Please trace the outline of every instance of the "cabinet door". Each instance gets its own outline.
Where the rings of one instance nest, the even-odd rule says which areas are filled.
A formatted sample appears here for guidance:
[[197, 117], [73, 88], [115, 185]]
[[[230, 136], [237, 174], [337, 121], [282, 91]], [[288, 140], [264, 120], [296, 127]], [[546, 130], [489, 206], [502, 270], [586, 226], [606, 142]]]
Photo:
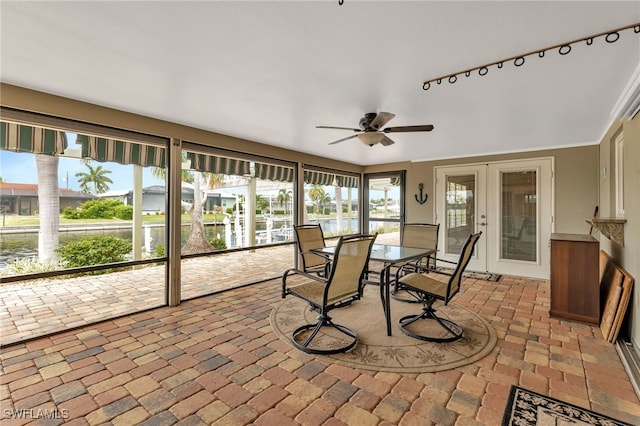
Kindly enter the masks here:
[[598, 243], [585, 238], [585, 241], [565, 240], [552, 240], [551, 247], [551, 315], [557, 317], [596, 324], [599, 324], [600, 312], [600, 305], [598, 275]]

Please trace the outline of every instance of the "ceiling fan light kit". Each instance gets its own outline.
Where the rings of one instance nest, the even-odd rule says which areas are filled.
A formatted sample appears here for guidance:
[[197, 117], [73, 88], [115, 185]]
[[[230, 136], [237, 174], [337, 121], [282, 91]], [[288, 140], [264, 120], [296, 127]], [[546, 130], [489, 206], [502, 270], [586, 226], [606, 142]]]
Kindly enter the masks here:
[[427, 132], [433, 130], [433, 125], [400, 126], [392, 127], [388, 127], [381, 129], [385, 124], [395, 117], [395, 114], [387, 112], [380, 112], [378, 113], [366, 113], [359, 121], [359, 125], [360, 129], [355, 128], [331, 126], [317, 126], [315, 128], [345, 130], [355, 132], [356, 134], [339, 139], [329, 144], [336, 144], [357, 137], [365, 144], [369, 146], [380, 144], [384, 146], [388, 146], [396, 143], [385, 134], [389, 133], [410, 132]]
[[358, 138], [365, 144], [371, 146], [375, 145], [381, 142], [384, 137], [385, 137], [384, 133], [374, 132], [366, 132], [358, 135]]

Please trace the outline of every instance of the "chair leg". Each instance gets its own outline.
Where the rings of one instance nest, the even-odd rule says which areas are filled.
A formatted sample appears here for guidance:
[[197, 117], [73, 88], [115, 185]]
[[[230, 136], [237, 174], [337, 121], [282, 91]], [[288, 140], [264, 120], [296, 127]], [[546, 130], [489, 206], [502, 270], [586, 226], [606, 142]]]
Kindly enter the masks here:
[[[436, 311], [432, 306], [433, 300], [428, 300], [424, 305], [422, 313], [414, 315], [410, 315], [400, 318], [398, 323], [399, 327], [403, 333], [411, 337], [421, 340], [433, 342], [452, 342], [458, 340], [462, 337], [463, 331], [462, 327], [450, 320], [436, 316]], [[442, 337], [436, 337], [417, 334], [409, 330], [406, 327], [415, 322], [422, 319], [427, 320], [435, 320], [441, 327], [447, 331], [448, 336]]]
[[[318, 318], [318, 322], [314, 324], [307, 324], [300, 327], [293, 331], [291, 337], [292, 344], [298, 349], [304, 352], [314, 354], [334, 354], [346, 352], [353, 348], [357, 343], [357, 336], [354, 331], [344, 326], [332, 322], [331, 317], [325, 314], [321, 314]], [[351, 338], [348, 344], [337, 347], [333, 347], [329, 349], [321, 349], [309, 347], [309, 346], [322, 327], [332, 327]], [[312, 330], [311, 334], [306, 338], [304, 342], [300, 343], [298, 337], [299, 335], [308, 330]]]

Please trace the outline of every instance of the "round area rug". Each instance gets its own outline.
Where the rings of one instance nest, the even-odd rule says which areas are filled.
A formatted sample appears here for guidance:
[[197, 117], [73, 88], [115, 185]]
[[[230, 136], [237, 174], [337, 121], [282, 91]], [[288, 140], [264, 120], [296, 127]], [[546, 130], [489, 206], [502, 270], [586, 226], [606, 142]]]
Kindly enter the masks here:
[[[332, 310], [329, 314], [335, 323], [351, 328], [358, 335], [358, 343], [350, 352], [333, 355], [320, 355], [338, 363], [359, 369], [404, 373], [418, 373], [440, 371], [454, 368], [474, 362], [489, 354], [497, 342], [495, 330], [481, 316], [451, 302], [448, 306], [435, 305], [439, 316], [453, 320], [463, 327], [463, 336], [460, 340], [450, 343], [436, 343], [423, 341], [406, 336], [398, 327], [398, 319], [403, 316], [421, 312], [422, 304], [400, 302], [392, 299], [391, 303], [392, 321], [392, 336], [387, 336], [383, 310], [377, 288], [368, 288], [364, 298], [349, 306]], [[286, 299], [273, 309], [270, 316], [271, 325], [277, 335], [283, 340], [291, 344], [290, 336], [294, 329], [306, 323], [315, 323], [318, 314], [310, 309], [308, 303], [296, 297], [289, 295]], [[313, 341], [325, 348], [340, 344], [345, 337], [330, 327], [325, 327]], [[421, 320], [411, 326], [413, 332], [426, 333], [441, 333], [439, 326], [433, 327], [435, 321]]]

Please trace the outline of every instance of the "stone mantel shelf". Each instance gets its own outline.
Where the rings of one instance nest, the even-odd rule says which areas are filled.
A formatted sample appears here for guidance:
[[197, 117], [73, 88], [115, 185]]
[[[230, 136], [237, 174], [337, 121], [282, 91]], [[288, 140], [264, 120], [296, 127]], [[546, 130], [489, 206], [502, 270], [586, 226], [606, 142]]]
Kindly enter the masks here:
[[611, 240], [618, 243], [620, 246], [624, 247], [624, 225], [627, 221], [626, 219], [616, 218], [592, 218], [585, 221], [590, 224], [599, 231], [606, 237]]

